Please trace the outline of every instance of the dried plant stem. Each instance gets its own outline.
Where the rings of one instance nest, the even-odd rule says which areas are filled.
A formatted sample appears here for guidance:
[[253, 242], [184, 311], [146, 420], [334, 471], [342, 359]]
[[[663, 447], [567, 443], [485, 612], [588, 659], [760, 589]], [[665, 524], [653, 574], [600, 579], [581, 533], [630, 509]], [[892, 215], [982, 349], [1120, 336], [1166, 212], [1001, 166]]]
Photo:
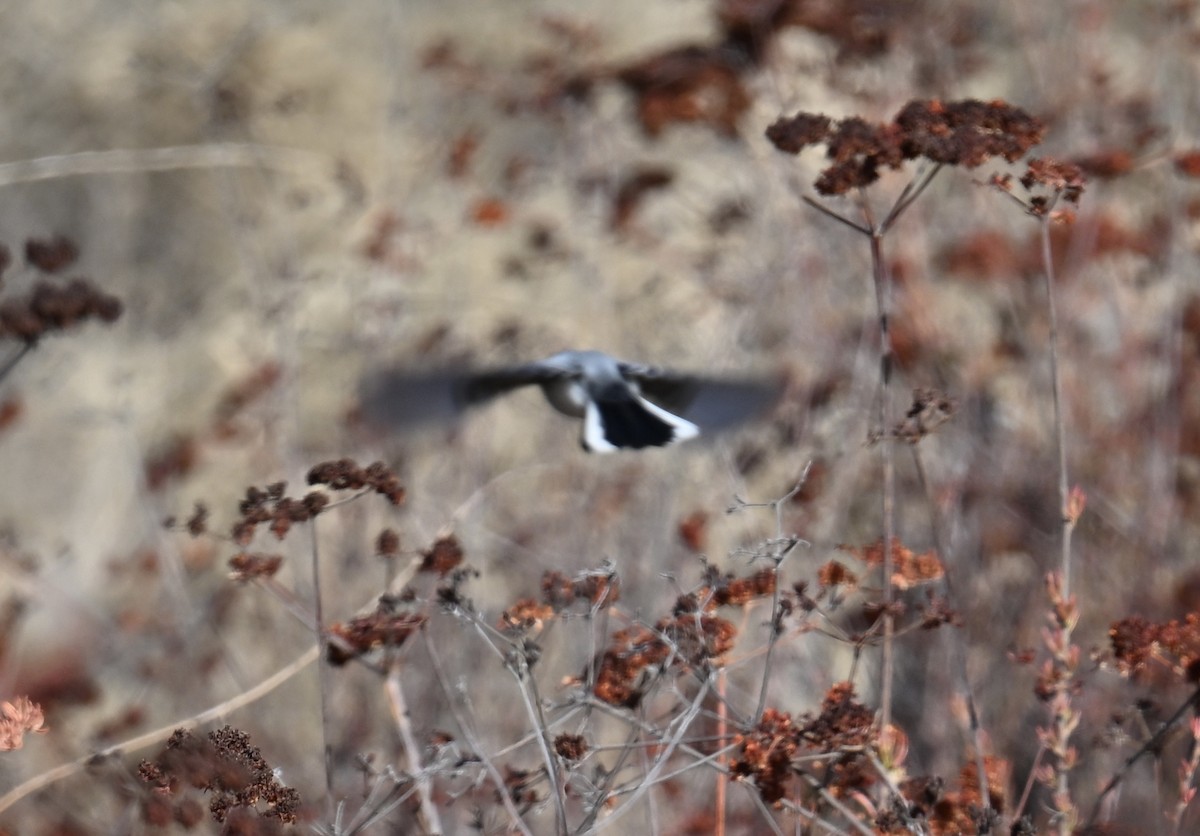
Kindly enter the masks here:
[[[891, 724], [895, 651], [894, 644], [895, 629], [893, 608], [894, 592], [892, 583], [893, 569], [893, 540], [895, 536], [895, 461], [894, 446], [889, 436], [893, 424], [892, 413], [891, 383], [894, 363], [894, 356], [890, 332], [891, 300], [892, 293], [891, 276], [884, 259], [882, 248], [882, 231], [875, 230], [870, 237], [871, 256], [879, 322], [880, 381], [878, 422], [883, 438], [881, 445], [883, 479], [882, 490], [883, 570], [883, 638], [880, 695], [880, 724], [885, 728]], [[870, 222], [869, 208], [864, 198], [864, 209]]]
[[0, 365], [0, 380], [4, 379], [19, 362], [22, 359], [33, 349], [36, 343], [32, 342], [25, 342], [17, 351]]
[[0, 164], [0, 187], [17, 184], [72, 176], [131, 173], [229, 167], [261, 167], [288, 170], [310, 170], [318, 166], [330, 167], [335, 161], [326, 155], [295, 148], [244, 143], [217, 143], [213, 144], [135, 149], [119, 149], [50, 156]]
[[709, 694], [712, 684], [712, 675], [705, 679], [685, 713], [674, 721], [675, 730], [670, 736], [651, 768], [639, 782], [637, 787], [626, 801], [608, 817], [597, 825], [593, 832], [598, 832], [608, 828], [635, 808], [636, 804], [659, 780], [659, 776], [676, 750], [681, 745], [683, 737], [700, 711], [704, 700]]
[[[724, 769], [725, 761], [723, 753], [717, 760], [719, 770], [716, 776], [714, 815], [714, 836], [725, 836], [726, 797], [728, 778]], [[727, 672], [724, 667], [717, 671], [716, 677], [717, 709], [717, 734], [718, 740], [724, 740], [728, 726], [727, 685]]]
[[316, 648], [310, 648], [290, 663], [256, 685], [200, 713], [126, 740], [40, 774], [17, 786], [0, 798], [0, 814], [29, 794], [91, 767], [106, 759], [129, 753], [166, 740], [177, 730], [190, 730], [223, 717], [259, 699], [274, 690], [316, 660], [318, 652]]
[[1061, 547], [1061, 566], [1063, 593], [1069, 599], [1071, 592], [1071, 543], [1074, 523], [1067, 513], [1069, 498], [1069, 480], [1066, 449], [1066, 424], [1063, 412], [1063, 400], [1058, 358], [1058, 322], [1054, 288], [1055, 282], [1049, 227], [1049, 207], [1040, 219], [1040, 237], [1049, 324], [1049, 356], [1058, 461], [1058, 481], [1060, 508], [1063, 524]]
[[398, 660], [393, 660], [389, 667], [385, 683], [393, 718], [397, 726], [409, 766], [409, 771], [416, 783], [421, 813], [427, 833], [438, 835], [443, 832], [437, 808], [432, 798], [430, 778], [423, 767], [420, 755], [421, 751], [413, 734], [409, 711], [402, 687], [401, 672], [401, 665]]
[[[985, 740], [967, 666], [967, 651], [965, 638], [960, 630], [950, 637], [954, 673], [968, 713], [969, 730], [971, 734], [982, 805], [986, 810], [991, 804], [985, 758]], [[948, 560], [948, 550], [938, 509], [918, 445], [914, 443], [911, 447], [917, 477], [929, 502], [931, 518], [931, 532], [939, 560], [944, 568], [943, 582], [946, 589], [946, 594], [952, 605], [959, 601], [952, 580], [953, 570]]]
[[313, 519], [310, 527], [311, 563], [313, 590], [313, 616], [315, 627], [315, 636], [318, 655], [317, 659], [321, 717], [322, 742], [326, 784], [327, 804], [334, 805], [333, 782], [333, 758], [329, 732], [331, 718], [330, 705], [331, 674], [326, 656], [326, 646], [327, 634], [325, 628], [323, 614], [323, 604], [316, 519]]
[[446, 698], [446, 705], [453, 717], [461, 735], [467, 742], [475, 756], [479, 759], [492, 781], [499, 799], [509, 814], [512, 826], [526, 836], [532, 836], [520, 813], [516, 808], [503, 778], [489, 756], [485, 751], [468, 717], [464, 715], [455, 698], [440, 658], [428, 630], [421, 630], [421, 634], [424, 640], [433, 671]]
[[489, 634], [489, 629], [474, 612], [462, 612], [488, 647], [496, 653], [517, 682], [518, 688], [542, 755], [556, 816], [557, 832], [564, 834], [569, 831], [564, 797], [557, 762], [549, 736], [549, 730], [543, 714], [534, 679], [522, 647], [515, 645], [505, 654]]
[[1048, 645], [1052, 655], [1054, 694], [1050, 701], [1053, 718], [1050, 733], [1049, 747], [1054, 756], [1049, 768], [1053, 770], [1054, 791], [1052, 804], [1061, 836], [1069, 836], [1077, 824], [1078, 812], [1070, 796], [1069, 774], [1074, 763], [1074, 751], [1068, 742], [1080, 718], [1072, 703], [1073, 681], [1077, 666], [1078, 653], [1072, 642], [1072, 634], [1079, 615], [1071, 594], [1071, 541], [1077, 515], [1069, 512], [1070, 492], [1066, 448], [1066, 425], [1058, 358], [1058, 329], [1054, 273], [1049, 228], [1057, 193], [1038, 216], [1049, 329], [1049, 356], [1058, 465], [1059, 508], [1062, 528], [1060, 569], [1047, 582], [1052, 608]]
[[806, 481], [811, 465], [811, 460], [806, 464], [798, 481], [789, 492], [767, 504], [775, 514], [776, 529], [774, 545], [774, 551], [770, 556], [772, 560], [773, 587], [771, 614], [762, 681], [758, 701], [752, 722], [754, 726], [760, 722], [767, 703], [770, 678], [773, 670], [773, 656], [781, 635], [783, 614], [779, 578], [779, 571], [783, 562], [800, 540], [795, 537], [785, 537], [783, 530], [782, 511], [784, 504], [792, 499], [800, 490]]
[[1096, 798], [1085, 828], [1090, 829], [1096, 822], [1105, 799], [1122, 781], [1131, 768], [1147, 753], [1159, 753], [1167, 736], [1171, 732], [1187, 711], [1200, 711], [1200, 688], [1197, 688], [1160, 727], [1157, 732], [1136, 751], [1127, 758]]

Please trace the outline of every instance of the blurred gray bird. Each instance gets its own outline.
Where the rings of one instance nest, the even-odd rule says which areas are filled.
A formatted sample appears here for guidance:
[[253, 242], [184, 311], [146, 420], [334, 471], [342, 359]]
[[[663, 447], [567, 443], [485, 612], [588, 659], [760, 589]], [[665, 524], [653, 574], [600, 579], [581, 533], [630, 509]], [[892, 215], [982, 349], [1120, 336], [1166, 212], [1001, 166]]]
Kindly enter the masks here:
[[764, 410], [777, 398], [781, 382], [755, 378], [725, 379], [686, 374], [640, 364], [626, 362], [597, 351], [565, 351], [538, 362], [486, 370], [444, 370], [423, 373], [389, 369], [367, 375], [360, 388], [360, 403], [366, 421], [385, 427], [401, 428], [424, 422], [443, 421], [515, 389], [536, 383], [552, 406], [565, 415], [583, 419], [581, 443], [585, 451], [598, 452], [665, 446], [731, 427]]

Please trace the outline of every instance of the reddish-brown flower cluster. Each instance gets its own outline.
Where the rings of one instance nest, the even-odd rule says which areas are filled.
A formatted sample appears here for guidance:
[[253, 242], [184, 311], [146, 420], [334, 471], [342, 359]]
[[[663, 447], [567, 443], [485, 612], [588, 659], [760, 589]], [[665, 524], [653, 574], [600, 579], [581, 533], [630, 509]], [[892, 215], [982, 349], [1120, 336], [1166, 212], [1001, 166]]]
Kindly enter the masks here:
[[[1033, 216], [1046, 216], [1060, 220], [1070, 220], [1074, 213], [1056, 213], [1052, 211], [1059, 198], [1076, 205], [1082, 196], [1086, 181], [1083, 171], [1078, 165], [1049, 158], [1038, 158], [1029, 161], [1026, 172], [1019, 178], [1019, 182], [1030, 195], [1026, 198], [1013, 197]], [[1009, 194], [1013, 193], [1013, 175], [994, 175], [989, 182], [992, 187]]]
[[499, 629], [507, 633], [527, 632], [541, 628], [543, 624], [554, 617], [555, 611], [550, 605], [539, 602], [531, 598], [525, 598], [518, 601], [512, 606], [503, 612], [500, 619]]
[[40, 271], [54, 273], [63, 270], [76, 262], [79, 256], [79, 246], [71, 239], [63, 235], [56, 235], [50, 238], [44, 239], [29, 238], [25, 241], [24, 250], [26, 262]]
[[394, 505], [400, 505], [405, 501], [406, 491], [401, 485], [398, 477], [384, 462], [375, 462], [362, 469], [350, 458], [316, 464], [307, 475], [307, 483], [311, 485], [323, 484], [335, 490], [357, 490], [368, 488], [385, 497]]
[[384, 528], [379, 534], [376, 541], [376, 553], [383, 557], [396, 557], [400, 552], [400, 538], [398, 533], [394, 529], [388, 528]]
[[589, 571], [572, 578], [555, 571], [547, 571], [543, 576], [541, 585], [543, 601], [557, 612], [565, 611], [576, 601], [585, 601], [590, 608], [612, 606], [620, 599], [620, 580], [616, 573]]
[[711, 603], [717, 606], [731, 605], [735, 606], [747, 604], [754, 600], [771, 597], [775, 592], [777, 581], [776, 571], [769, 569], [763, 569], [745, 578], [737, 578], [730, 574], [716, 578], [710, 578], [708, 582], [711, 592]]
[[[899, 589], [904, 590], [942, 578], [944, 574], [944, 567], [933, 551], [917, 554], [903, 545], [899, 538], [893, 538], [891, 550], [893, 573], [891, 583]], [[843, 551], [852, 554], [870, 566], [882, 566], [884, 561], [884, 551], [882, 539], [873, 544], [860, 548], [843, 545], [837, 547]]]
[[621, 70], [617, 76], [637, 97], [637, 114], [643, 129], [649, 136], [658, 136], [667, 125], [677, 122], [702, 122], [710, 124], [727, 135], [736, 135], [738, 120], [751, 104], [751, 97], [741, 81], [741, 75], [746, 66], [739, 55], [719, 46], [701, 45], [686, 45], [659, 53]]
[[240, 552], [230, 559], [228, 564], [231, 570], [231, 578], [236, 581], [245, 581], [261, 577], [272, 577], [277, 573], [283, 562], [283, 556], [278, 554]]
[[569, 761], [578, 761], [586, 755], [589, 749], [586, 739], [581, 735], [563, 733], [554, 738], [554, 751], [561, 757]]
[[331, 664], [340, 666], [353, 659], [384, 647], [399, 647], [415, 632], [422, 627], [427, 620], [425, 616], [408, 613], [396, 613], [389, 607], [381, 605], [375, 613], [354, 618], [346, 622], [333, 623], [329, 628], [330, 641], [327, 646], [327, 657]]
[[1182, 621], [1175, 619], [1162, 624], [1156, 624], [1135, 615], [1114, 623], [1109, 630], [1110, 641], [1117, 668], [1125, 676], [1136, 677], [1145, 673], [1151, 661], [1156, 661], [1164, 665], [1175, 675], [1191, 683], [1200, 682], [1200, 613], [1193, 612], [1186, 615]]
[[769, 708], [764, 711], [759, 724], [749, 733], [740, 737], [737, 754], [730, 762], [730, 771], [735, 780], [752, 780], [764, 801], [773, 803], [785, 797], [788, 783], [793, 774], [792, 762], [801, 747], [799, 730], [789, 714]]
[[214, 820], [220, 823], [233, 822], [238, 810], [290, 824], [296, 823], [301, 800], [296, 790], [279, 784], [270, 765], [264, 760], [258, 748], [250, 745], [248, 735], [229, 726], [208, 733], [206, 740], [197, 739], [187, 731], [177, 730], [168, 741], [166, 748], [156, 761], [143, 761], [139, 767], [139, 775], [154, 791], [150, 801], [143, 807], [143, 815], [149, 822], [164, 814], [164, 799], [174, 802], [168, 812], [175, 821], [191, 820], [194, 802], [181, 796], [188, 786], [200, 790], [210, 797], [209, 810]]
[[730, 763], [731, 774], [737, 779], [753, 781], [765, 801], [771, 803], [786, 797], [789, 782], [798, 769], [794, 764], [796, 758], [805, 754], [827, 754], [834, 756], [825, 761], [813, 761], [814, 769], [825, 763], [829, 771], [824, 780], [832, 792], [841, 793], [869, 787], [875, 780], [869, 766], [861, 756], [861, 749], [878, 744], [878, 730], [874, 723], [874, 713], [855, 699], [853, 687], [849, 682], [834, 684], [824, 698], [820, 714], [795, 720], [789, 714], [772, 709], [765, 710], [759, 724], [750, 732], [739, 738], [737, 753]]
[[915, 777], [901, 782], [900, 788], [904, 803], [882, 812], [873, 823], [883, 834], [903, 834], [926, 831], [936, 836], [994, 831], [996, 814], [1004, 810], [1007, 802], [1005, 794], [1008, 778], [1008, 763], [1001, 758], [985, 757], [985, 764], [988, 780], [988, 800], [991, 804], [985, 808], [976, 762], [971, 761], [961, 770], [957, 790], [947, 792], [943, 778], [932, 776]]
[[440, 536], [428, 549], [421, 552], [422, 562], [418, 571], [428, 573], [435, 573], [444, 578], [452, 571], [461, 564], [464, 558], [464, 552], [457, 538], [451, 534]]
[[814, 185], [819, 194], [836, 195], [876, 182], [884, 168], [897, 169], [906, 161], [923, 158], [934, 163], [974, 168], [997, 156], [1012, 163], [1041, 141], [1044, 125], [1027, 113], [1002, 101], [983, 102], [975, 100], [947, 101], [909, 101], [890, 124], [871, 124], [856, 116], [835, 122], [825, 116], [802, 112], [790, 118], [781, 118], [766, 129], [767, 138], [780, 150], [794, 155], [810, 145], [824, 144], [833, 164], [824, 170]]
[[643, 673], [650, 667], [664, 663], [671, 655], [670, 647], [657, 632], [645, 627], [638, 626], [617, 632], [606, 650], [602, 654], [593, 691], [597, 698], [612, 705], [636, 709], [644, 696]]
[[278, 482], [261, 489], [252, 486], [248, 488], [245, 498], [238, 504], [241, 516], [232, 526], [231, 535], [235, 543], [242, 546], [249, 544], [259, 524], [270, 523], [271, 531], [282, 541], [293, 524], [307, 522], [327, 506], [329, 501], [327, 496], [319, 491], [311, 491], [301, 501], [285, 496], [286, 482]]
[[[732, 650], [738, 631], [731, 622], [712, 613], [718, 606], [711, 587], [704, 587], [701, 592], [681, 596], [672, 614], [659, 620], [652, 629], [639, 626], [617, 632], [600, 659], [594, 693], [599, 699], [614, 705], [636, 707], [644, 696], [644, 674], [649, 667], [669, 663], [674, 670], [705, 669], [723, 664], [723, 657]], [[724, 579], [723, 604], [743, 604], [752, 597], [772, 594], [774, 579], [767, 581], [762, 572], [744, 580]]]
[[0, 338], [10, 338], [33, 344], [47, 333], [66, 329], [89, 319], [98, 319], [109, 324], [119, 318], [124, 308], [120, 300], [98, 289], [88, 279], [76, 278], [65, 284], [44, 280], [38, 281], [26, 297], [0, 301]]
[[857, 576], [843, 564], [835, 560], [830, 560], [819, 568], [817, 579], [822, 591], [838, 586], [853, 587], [859, 582]]

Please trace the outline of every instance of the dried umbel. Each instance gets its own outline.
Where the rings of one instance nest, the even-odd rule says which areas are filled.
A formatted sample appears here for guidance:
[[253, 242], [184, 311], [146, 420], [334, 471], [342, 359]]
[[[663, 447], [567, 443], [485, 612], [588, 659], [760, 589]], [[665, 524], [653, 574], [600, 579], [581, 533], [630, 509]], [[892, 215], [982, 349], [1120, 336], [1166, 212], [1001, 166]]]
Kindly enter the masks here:
[[795, 155], [810, 145], [824, 145], [831, 163], [813, 185], [822, 195], [837, 195], [875, 183], [884, 169], [898, 170], [907, 161], [923, 159], [936, 164], [974, 168], [996, 157], [1014, 163], [1041, 140], [1044, 128], [1040, 121], [1021, 110], [1002, 101], [963, 100], [948, 102], [932, 100], [908, 102], [891, 123], [873, 124], [856, 116], [836, 121], [822, 115], [802, 112], [776, 121], [766, 131], [767, 138], [780, 150]]

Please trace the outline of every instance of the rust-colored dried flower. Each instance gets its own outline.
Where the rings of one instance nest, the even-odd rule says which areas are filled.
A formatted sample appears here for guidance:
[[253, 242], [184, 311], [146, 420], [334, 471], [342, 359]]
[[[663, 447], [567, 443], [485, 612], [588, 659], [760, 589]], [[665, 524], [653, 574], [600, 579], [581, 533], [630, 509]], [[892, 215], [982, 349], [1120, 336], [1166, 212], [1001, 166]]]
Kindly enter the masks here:
[[23, 738], [26, 733], [44, 734], [49, 730], [44, 727], [44, 715], [41, 707], [26, 696], [19, 696], [13, 700], [0, 703], [0, 751], [9, 751], [22, 748], [24, 742]]
[[1196, 178], [1200, 178], [1200, 149], [1195, 149], [1177, 154], [1173, 160], [1173, 164], [1176, 171], [1187, 177]]
[[688, 549], [697, 553], [701, 553], [705, 551], [707, 539], [708, 514], [702, 511], [696, 511], [689, 515], [679, 522], [677, 530], [679, 538]]
[[400, 552], [400, 536], [393, 528], [385, 528], [379, 533], [376, 543], [376, 553], [381, 556], [386, 557], [396, 557]]
[[730, 576], [725, 576], [717, 580], [712, 589], [712, 600], [719, 606], [731, 605], [735, 606], [744, 605], [761, 598], [774, 596], [777, 580], [777, 573], [771, 569], [762, 569], [745, 578], [737, 578]]
[[563, 733], [554, 738], [554, 750], [561, 757], [569, 761], [579, 761], [587, 754], [589, 747], [585, 738], [581, 735], [575, 735]]
[[7, 299], [0, 304], [0, 338], [12, 338], [31, 344], [35, 343], [45, 334], [66, 329], [90, 319], [98, 319], [109, 324], [119, 318], [124, 308], [120, 300], [99, 290], [88, 279], [76, 278], [64, 285], [46, 280], [39, 281], [26, 298]]
[[818, 584], [823, 589], [839, 586], [855, 587], [858, 582], [858, 577], [839, 561], [831, 560], [818, 569]]
[[[891, 547], [893, 571], [891, 582], [896, 587], [903, 590], [939, 579], [944, 576], [944, 568], [933, 551], [917, 554], [903, 545], [898, 538], [893, 538]], [[884, 550], [882, 540], [861, 548], [842, 545], [838, 547], [841, 550], [854, 555], [870, 566], [882, 566], [884, 561]]]
[[601, 571], [586, 571], [572, 578], [556, 571], [547, 571], [543, 576], [541, 586], [544, 601], [556, 611], [562, 611], [568, 608], [576, 601], [586, 601], [590, 607], [608, 607], [613, 605], [620, 599], [620, 578], [614, 572], [603, 570]]
[[347, 622], [334, 623], [329, 629], [331, 640], [328, 645], [328, 660], [335, 665], [342, 665], [351, 660], [383, 647], [399, 647], [415, 632], [422, 627], [427, 620], [425, 616], [406, 613], [396, 613], [382, 605], [375, 613], [354, 618]]
[[773, 803], [785, 797], [788, 784], [793, 775], [792, 760], [800, 748], [800, 731], [789, 714], [768, 707], [757, 726], [750, 732], [739, 737], [737, 752], [730, 760], [730, 772], [735, 780], [752, 779], [764, 801]]
[[54, 273], [63, 270], [76, 262], [79, 256], [78, 244], [62, 234], [46, 239], [29, 238], [25, 241], [24, 248], [26, 262], [40, 271]]
[[658, 136], [670, 123], [707, 123], [727, 136], [736, 136], [739, 119], [751, 104], [751, 97], [740, 79], [746, 65], [737, 53], [719, 46], [689, 45], [666, 50], [620, 70], [616, 77], [637, 96], [637, 116], [644, 132], [651, 137]]
[[602, 654], [596, 673], [596, 682], [593, 691], [597, 698], [612, 705], [634, 708], [639, 704], [643, 695], [641, 679], [644, 671], [649, 667], [663, 663], [671, 654], [670, 648], [657, 633], [644, 627], [635, 627], [615, 633], [609, 646]]
[[801, 736], [808, 745], [820, 751], [833, 752], [848, 747], [875, 746], [878, 735], [873, 711], [856, 700], [853, 685], [847, 681], [832, 685], [823, 700], [821, 713], [800, 724]]
[[655, 627], [675, 645], [675, 652], [688, 664], [698, 667], [719, 666], [722, 662], [722, 657], [732, 649], [737, 632], [736, 627], [728, 620], [715, 616], [687, 613], [660, 620]]
[[231, 570], [230, 578], [236, 581], [242, 582], [261, 577], [272, 577], [277, 573], [283, 562], [283, 556], [278, 554], [252, 553], [240, 552], [230, 559], [228, 564]]
[[545, 622], [553, 619], [556, 611], [548, 604], [539, 602], [531, 598], [526, 598], [518, 601], [511, 607], [503, 612], [500, 619], [499, 629], [507, 633], [528, 632], [534, 630], [540, 630]]
[[767, 138], [781, 151], [795, 154], [809, 145], [824, 144], [832, 164], [823, 171], [813, 187], [824, 196], [840, 194], [875, 183], [883, 169], [898, 169], [905, 161], [922, 158], [938, 164], [974, 168], [995, 157], [1014, 162], [1040, 141], [1044, 129], [1041, 123], [1021, 110], [999, 100], [988, 102], [965, 100], [947, 102], [914, 100], [906, 104], [891, 123], [871, 124], [856, 116], [834, 122], [823, 115], [804, 113], [778, 120], [767, 129]]
[[1082, 195], [1086, 181], [1083, 173], [1078, 165], [1049, 158], [1036, 158], [1029, 160], [1026, 173], [1019, 180], [1027, 190], [1032, 191], [1039, 186], [1060, 195], [1070, 203], [1077, 203]]
[[463, 562], [464, 552], [457, 538], [451, 534], [440, 536], [427, 550], [421, 551], [422, 561], [418, 571], [430, 573], [435, 573], [441, 577], [445, 577]]

